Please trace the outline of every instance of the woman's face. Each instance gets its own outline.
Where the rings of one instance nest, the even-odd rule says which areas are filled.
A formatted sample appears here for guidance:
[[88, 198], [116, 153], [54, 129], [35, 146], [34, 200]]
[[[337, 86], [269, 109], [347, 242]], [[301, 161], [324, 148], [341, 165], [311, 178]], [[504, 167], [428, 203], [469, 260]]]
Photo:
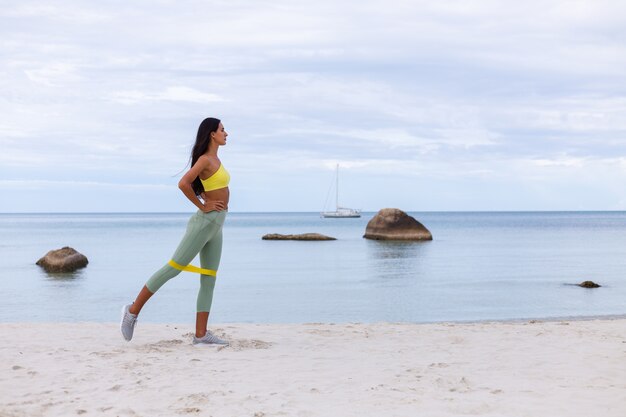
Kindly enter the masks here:
[[217, 131], [212, 134], [213, 139], [218, 145], [222, 146], [226, 144], [226, 139], [228, 135], [228, 134], [225, 130], [222, 123], [220, 121]]

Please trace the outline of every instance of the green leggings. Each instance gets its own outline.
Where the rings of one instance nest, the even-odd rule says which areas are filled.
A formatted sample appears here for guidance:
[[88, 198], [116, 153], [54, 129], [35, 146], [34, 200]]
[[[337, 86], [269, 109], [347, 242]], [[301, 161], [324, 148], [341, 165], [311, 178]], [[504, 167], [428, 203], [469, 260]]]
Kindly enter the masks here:
[[[215, 276], [220, 262], [222, 247], [222, 228], [226, 215], [226, 211], [213, 211], [206, 213], [198, 211], [189, 220], [185, 234], [174, 254], [171, 261], [156, 272], [152, 276], [146, 283], [147, 289], [154, 294], [164, 284], [183, 270], [188, 270], [201, 273], [200, 280], [200, 288], [197, 300], [197, 312], [209, 312], [211, 307], [215, 283]], [[188, 264], [200, 253], [201, 270]]]

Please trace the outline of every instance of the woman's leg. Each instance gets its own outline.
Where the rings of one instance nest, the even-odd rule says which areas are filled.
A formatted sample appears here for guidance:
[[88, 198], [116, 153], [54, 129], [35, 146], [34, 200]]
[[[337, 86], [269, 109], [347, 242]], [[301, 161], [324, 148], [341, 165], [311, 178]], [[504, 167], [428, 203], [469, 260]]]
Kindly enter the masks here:
[[[195, 214], [189, 221], [186, 232], [173, 255], [172, 260], [180, 265], [186, 266], [192, 261], [206, 243], [210, 236], [207, 230], [208, 223], [201, 221]], [[167, 264], [152, 275], [140, 292], [134, 304], [128, 310], [133, 314], [138, 314], [149, 298], [163, 285], [170, 279], [178, 275], [181, 271]]]
[[138, 315], [144, 305], [154, 293], [149, 290], [145, 284], [133, 303], [129, 308], [129, 311], [131, 314]]
[[[206, 334], [207, 324], [212, 302], [216, 278], [209, 275], [200, 275], [200, 287], [197, 300], [196, 337], [200, 338]], [[215, 225], [220, 227], [210, 240], [204, 246], [200, 251], [200, 257], [201, 267], [205, 269], [218, 270], [222, 251], [222, 232], [221, 225]]]

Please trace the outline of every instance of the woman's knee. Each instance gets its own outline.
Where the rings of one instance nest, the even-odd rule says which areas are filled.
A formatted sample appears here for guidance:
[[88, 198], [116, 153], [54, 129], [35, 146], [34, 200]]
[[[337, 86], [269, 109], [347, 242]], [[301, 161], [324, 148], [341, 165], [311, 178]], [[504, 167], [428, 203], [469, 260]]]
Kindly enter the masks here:
[[146, 286], [150, 292], [155, 293], [163, 285], [168, 281], [179, 274], [181, 271], [178, 270], [167, 264], [160, 269], [152, 275], [146, 283]]

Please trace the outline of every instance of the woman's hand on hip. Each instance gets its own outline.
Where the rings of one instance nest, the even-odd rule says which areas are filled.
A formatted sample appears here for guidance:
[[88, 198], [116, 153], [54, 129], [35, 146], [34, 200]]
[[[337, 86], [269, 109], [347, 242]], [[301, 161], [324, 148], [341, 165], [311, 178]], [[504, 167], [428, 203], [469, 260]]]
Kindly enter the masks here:
[[220, 200], [209, 200], [204, 202], [203, 207], [201, 210], [206, 213], [210, 212], [211, 211], [223, 211], [225, 206], [224, 201]]

